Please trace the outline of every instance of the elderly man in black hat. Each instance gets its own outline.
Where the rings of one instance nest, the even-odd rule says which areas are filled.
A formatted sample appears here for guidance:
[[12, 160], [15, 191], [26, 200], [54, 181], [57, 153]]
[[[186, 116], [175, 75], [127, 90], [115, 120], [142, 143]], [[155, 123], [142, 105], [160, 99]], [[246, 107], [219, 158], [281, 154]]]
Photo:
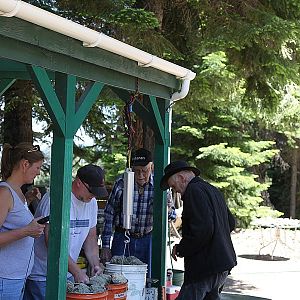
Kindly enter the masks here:
[[[77, 260], [81, 250], [83, 248], [90, 267], [92, 275], [99, 274], [103, 272], [103, 266], [101, 266], [99, 256], [99, 248], [97, 242], [96, 227], [98, 206], [97, 208], [96, 198], [102, 198], [108, 196], [104, 181], [104, 171], [100, 166], [89, 164], [78, 169], [77, 174], [72, 183], [70, 214], [69, 245], [68, 272], [68, 279], [77, 282], [82, 282], [87, 283], [89, 279], [85, 271], [81, 269], [77, 263]], [[45, 226], [45, 233], [39, 238], [35, 240], [34, 249], [34, 265], [31, 273], [26, 283], [25, 292], [23, 300], [41, 300], [45, 299], [46, 289], [47, 263], [47, 250], [49, 229], [50, 223]], [[49, 215], [50, 211], [50, 194], [46, 193], [40, 201], [35, 214], [36, 217]]]
[[175, 161], [166, 166], [164, 172], [160, 185], [163, 190], [170, 188], [181, 194], [183, 203], [182, 226], [182, 238], [180, 242], [173, 247], [172, 256], [176, 261], [178, 257], [184, 257], [185, 273], [184, 278], [184, 282], [177, 300], [200, 300], [204, 299], [215, 300], [220, 299], [219, 295], [230, 270], [236, 265], [236, 256], [231, 239], [230, 232], [234, 229], [235, 221], [226, 204], [223, 196], [218, 189], [207, 182], [198, 177], [200, 173], [199, 169], [188, 165], [185, 161]]

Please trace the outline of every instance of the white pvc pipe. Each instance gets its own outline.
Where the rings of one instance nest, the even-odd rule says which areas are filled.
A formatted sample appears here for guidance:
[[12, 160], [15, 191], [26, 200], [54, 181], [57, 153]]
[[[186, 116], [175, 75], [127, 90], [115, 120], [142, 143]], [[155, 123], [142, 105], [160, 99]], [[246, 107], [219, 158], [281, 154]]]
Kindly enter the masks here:
[[141, 50], [103, 34], [74, 22], [39, 8], [20, 0], [0, 0], [0, 16], [10, 17], [14, 16], [35, 24], [78, 40], [82, 41], [84, 46], [89, 47], [98, 47], [138, 62], [140, 66], [148, 67], [150, 66], [173, 75], [182, 80], [193, 80], [196, 74], [192, 71], [167, 61]]
[[175, 92], [172, 96], [171, 99], [171, 103], [178, 100], [185, 98], [189, 91], [190, 84], [190, 80], [186, 79], [182, 81], [182, 83], [181, 90], [179, 92]]

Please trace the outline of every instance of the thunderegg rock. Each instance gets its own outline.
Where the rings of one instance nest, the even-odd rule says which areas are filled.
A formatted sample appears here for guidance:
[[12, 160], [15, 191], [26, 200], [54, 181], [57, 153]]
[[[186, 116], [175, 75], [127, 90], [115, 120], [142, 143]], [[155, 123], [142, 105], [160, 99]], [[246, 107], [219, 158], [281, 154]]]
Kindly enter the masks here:
[[75, 284], [69, 281], [67, 281], [67, 293], [87, 294], [96, 293], [101, 293], [105, 291], [106, 289], [106, 285], [111, 284], [109, 283], [118, 284], [125, 283], [128, 281], [127, 280], [122, 274], [114, 273], [112, 275], [104, 274], [96, 275], [90, 278], [90, 281], [88, 285], [83, 283], [75, 283]]
[[122, 256], [113, 256], [110, 262], [111, 264], [115, 264], [132, 265], [144, 265], [144, 263], [140, 260], [137, 258], [133, 256], [126, 257]]
[[93, 293], [101, 293], [105, 291], [106, 290], [105, 286], [94, 284], [90, 286], [90, 291]]
[[123, 274], [119, 273], [113, 273], [111, 276], [111, 282], [114, 284], [122, 284], [127, 282], [127, 280], [124, 276]]
[[111, 276], [106, 274], [99, 274], [101, 275], [96, 275], [90, 278], [90, 283], [93, 284], [105, 286], [105, 285], [110, 283], [111, 281]]
[[91, 289], [90, 291], [89, 285], [88, 287], [87, 285], [83, 283], [79, 283], [79, 284], [74, 285], [74, 289], [73, 289], [72, 293], [76, 293], [81, 294], [91, 293]]
[[137, 258], [133, 256], [130, 256], [126, 258], [126, 264], [131, 265], [144, 265], [144, 263], [140, 260]]

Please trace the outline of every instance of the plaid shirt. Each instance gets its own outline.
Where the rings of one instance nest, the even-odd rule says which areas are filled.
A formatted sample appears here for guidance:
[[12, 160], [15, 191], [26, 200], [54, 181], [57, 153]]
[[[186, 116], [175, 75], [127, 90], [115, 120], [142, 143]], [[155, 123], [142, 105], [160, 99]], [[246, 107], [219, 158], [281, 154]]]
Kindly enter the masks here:
[[[143, 193], [139, 194], [138, 190], [138, 186], [135, 182], [134, 190], [133, 213], [131, 225], [132, 227], [130, 231], [132, 233], [148, 233], [152, 231], [153, 227], [153, 202], [154, 192], [153, 179], [153, 175], [150, 175], [149, 184], [144, 185], [144, 189]], [[110, 240], [113, 232], [113, 227], [123, 227], [123, 214], [122, 210], [123, 204], [123, 192], [124, 184], [123, 177], [120, 177], [115, 183], [106, 205], [104, 212], [105, 221], [104, 224], [104, 228], [101, 237], [102, 243], [102, 247], [109, 248], [110, 244]]]

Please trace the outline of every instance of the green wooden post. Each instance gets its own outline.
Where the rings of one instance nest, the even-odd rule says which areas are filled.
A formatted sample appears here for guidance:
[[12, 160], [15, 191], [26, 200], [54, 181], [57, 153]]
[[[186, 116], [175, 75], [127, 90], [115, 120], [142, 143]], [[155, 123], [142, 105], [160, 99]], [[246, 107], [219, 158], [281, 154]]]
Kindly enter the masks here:
[[52, 266], [47, 271], [47, 278], [46, 299], [65, 299], [66, 291], [66, 281], [68, 266], [68, 248], [69, 234], [70, 206], [71, 190], [72, 172], [73, 150], [73, 128], [72, 119], [75, 113], [76, 76], [59, 73], [55, 73], [55, 91], [65, 115], [64, 133], [62, 136], [60, 128], [54, 125], [53, 136], [53, 140], [51, 160], [51, 173], [50, 190], [51, 208], [50, 213], [52, 222], [50, 226], [49, 243], [48, 266]]
[[2, 96], [5, 92], [7, 90], [11, 87], [16, 80], [17, 79], [13, 79], [9, 78], [10, 79], [0, 79], [0, 96]]
[[[154, 219], [152, 257], [152, 277], [159, 279], [160, 287], [165, 285], [166, 254], [167, 228], [167, 213], [166, 192], [163, 192], [160, 188], [160, 180], [163, 175], [164, 166], [168, 163], [168, 158], [169, 152], [168, 148], [170, 143], [169, 132], [169, 114], [166, 110], [170, 100], [158, 99], [154, 99], [154, 97], [150, 97], [152, 109], [156, 120], [157, 126], [160, 130], [155, 131], [155, 151], [154, 155], [155, 159], [154, 164], [155, 164], [154, 173], [155, 182], [154, 203], [153, 210], [158, 213], [154, 213]], [[160, 135], [157, 134], [158, 131]]]
[[48, 266], [47, 277], [46, 299], [49, 300], [55, 299], [62, 300], [66, 298], [66, 278], [68, 267], [68, 251], [69, 229], [71, 188], [73, 152], [73, 137], [67, 138], [59, 134], [57, 130], [53, 130], [53, 139], [51, 161], [51, 170], [50, 195], [51, 201], [49, 245], [48, 254]]
[[92, 105], [96, 100], [103, 86], [101, 83], [91, 83], [75, 106], [76, 76], [55, 72], [55, 91], [53, 88], [47, 73], [42, 67], [30, 66], [28, 69], [41, 95], [53, 123], [53, 139], [51, 159], [50, 197], [51, 199], [49, 244], [48, 259], [48, 266], [52, 266], [47, 271], [47, 281], [46, 300], [54, 299], [63, 300], [66, 296], [66, 281], [68, 266], [68, 249], [70, 209], [73, 151], [73, 137], [89, 111]]

